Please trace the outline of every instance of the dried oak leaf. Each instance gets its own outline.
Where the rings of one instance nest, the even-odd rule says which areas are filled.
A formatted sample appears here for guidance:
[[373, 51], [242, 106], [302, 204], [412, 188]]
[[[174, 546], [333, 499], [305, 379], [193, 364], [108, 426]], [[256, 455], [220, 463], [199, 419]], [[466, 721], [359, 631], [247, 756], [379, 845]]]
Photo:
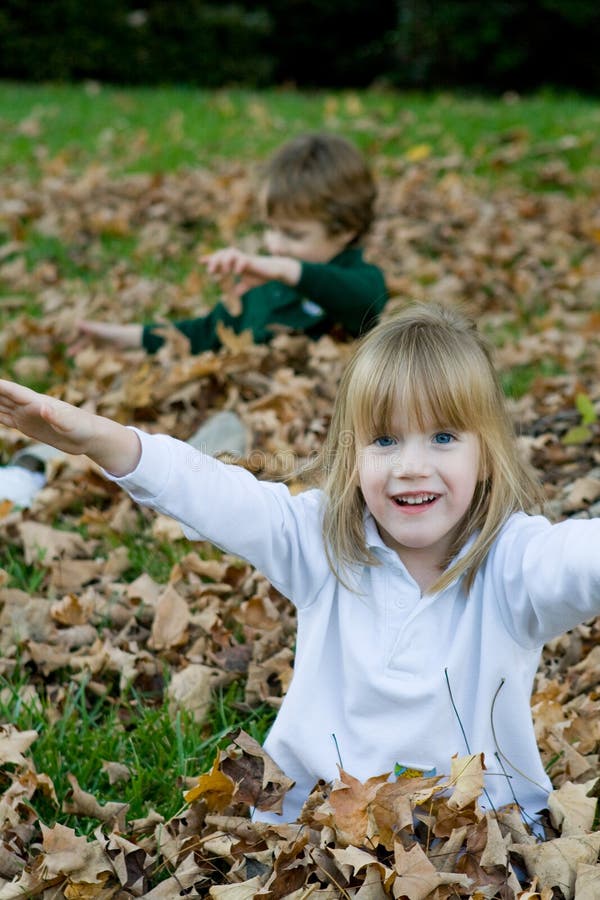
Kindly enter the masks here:
[[79, 559], [65, 558], [56, 560], [49, 566], [50, 570], [49, 588], [53, 592], [64, 592], [68, 593], [80, 590], [89, 583], [98, 579], [105, 569], [104, 560]]
[[143, 572], [140, 576], [126, 586], [125, 595], [130, 601], [140, 601], [149, 605], [155, 607], [164, 587], [154, 580], [151, 576]]
[[234, 781], [237, 787], [236, 800], [252, 805], [261, 810], [269, 810], [281, 813], [284, 796], [296, 782], [288, 778], [265, 751], [260, 744], [241, 729], [233, 738], [233, 742], [222, 752], [221, 770]]
[[455, 830], [464, 826], [474, 825], [480, 821], [482, 814], [475, 800], [459, 809], [449, 806], [449, 798], [442, 798], [432, 807], [431, 812], [434, 817], [433, 832], [436, 837], [449, 837]]
[[194, 852], [189, 852], [180, 863], [172, 876], [161, 882], [144, 895], [144, 900], [171, 900], [183, 896], [202, 896], [199, 891], [200, 886], [205, 886], [208, 880], [196, 862]]
[[600, 480], [589, 476], [585, 476], [575, 480], [570, 486], [568, 495], [563, 504], [563, 509], [567, 512], [572, 512], [586, 507], [590, 504], [595, 502], [600, 496]]
[[575, 784], [569, 781], [564, 782], [559, 789], [550, 793], [548, 799], [548, 807], [552, 823], [555, 828], [560, 830], [562, 838], [586, 834], [592, 832], [596, 812], [597, 802], [596, 797], [589, 796], [589, 792], [595, 783], [595, 778], [587, 783]]
[[425, 900], [439, 886], [445, 884], [456, 884], [468, 889], [471, 881], [464, 875], [449, 873], [441, 873], [437, 871], [419, 844], [414, 844], [409, 850], [405, 850], [403, 846], [397, 843], [394, 850], [396, 876], [393, 886], [393, 896], [397, 898], [407, 898], [407, 900]]
[[575, 885], [575, 896], [576, 900], [596, 900], [600, 895], [600, 866], [597, 864], [578, 864]]
[[448, 800], [448, 807], [455, 809], [463, 809], [479, 797], [483, 790], [484, 777], [483, 773], [485, 768], [482, 753], [460, 757], [454, 756], [451, 762], [450, 784], [453, 788], [452, 796]]
[[63, 881], [64, 877], [60, 875], [47, 879], [43, 873], [43, 856], [39, 855], [34, 861], [33, 864], [23, 871], [21, 875], [14, 881], [4, 884], [0, 889], [0, 900], [23, 900], [23, 898], [33, 898], [37, 896], [42, 896], [46, 888]]
[[50, 607], [50, 614], [54, 621], [62, 625], [82, 625], [88, 622], [94, 611], [94, 600], [89, 596], [80, 596], [71, 593], [64, 596], [62, 600], [53, 602]]
[[124, 764], [112, 761], [108, 761], [102, 760], [102, 769], [107, 773], [110, 785], [121, 782], [126, 782], [130, 780], [131, 776], [131, 770]]
[[76, 835], [74, 830], [57, 823], [50, 829], [41, 822], [42, 840], [42, 860], [41, 870], [44, 878], [50, 880], [58, 876], [67, 876], [75, 882], [84, 882], [88, 884], [102, 884], [106, 879], [106, 874], [112, 874], [112, 868], [101, 847], [97, 842], [88, 842], [85, 837]]
[[183, 709], [190, 713], [195, 721], [199, 722], [203, 721], [210, 706], [213, 688], [224, 679], [215, 669], [198, 663], [191, 663], [185, 668], [173, 674], [167, 690], [170, 713], [173, 717], [178, 709]]
[[187, 640], [187, 631], [190, 619], [190, 613], [187, 603], [172, 585], [167, 585], [159, 597], [156, 605], [155, 616], [152, 626], [151, 635], [147, 645], [154, 649], [163, 649], [183, 645]]
[[342, 844], [365, 845], [376, 845], [379, 841], [378, 827], [373, 812], [373, 806], [376, 795], [383, 785], [387, 783], [390, 772], [370, 778], [363, 783], [340, 768], [340, 780], [335, 782], [329, 798], [329, 802], [333, 812], [333, 820], [329, 823], [336, 830], [337, 838]]
[[[25, 810], [28, 806], [27, 801], [31, 800], [34, 794], [39, 790], [57, 806], [58, 802], [53, 782], [46, 773], [38, 773], [30, 769], [26, 769], [13, 778], [13, 783], [3, 792], [1, 801], [4, 813], [9, 806], [19, 810], [21, 821], [25, 821], [26, 815]], [[38, 818], [32, 807], [29, 811], [32, 821]], [[17, 819], [13, 824], [17, 824]]]
[[86, 542], [78, 533], [62, 531], [34, 521], [26, 521], [19, 524], [18, 529], [23, 545], [25, 553], [25, 559], [28, 564], [40, 563], [45, 566], [50, 568], [55, 560], [65, 557], [70, 558], [81, 556], [89, 556], [92, 548], [90, 542]]
[[573, 898], [576, 878], [580, 865], [592, 865], [596, 863], [600, 847], [600, 831], [591, 834], [574, 837], [560, 838], [532, 845], [518, 845], [511, 848], [522, 856], [528, 873], [532, 877], [537, 877], [542, 887], [559, 887], [567, 900]]
[[24, 766], [28, 764], [28, 760], [23, 755], [38, 736], [37, 731], [33, 730], [20, 732], [13, 724], [2, 724], [0, 727], [0, 765], [11, 763], [20, 766]]
[[217, 900], [254, 900], [262, 886], [262, 880], [260, 876], [255, 877], [240, 884], [222, 885], [214, 885], [210, 888], [208, 896]]
[[381, 877], [380, 885], [382, 881], [387, 884], [393, 878], [394, 874], [393, 870], [383, 864], [371, 853], [352, 845], [345, 848], [332, 848], [331, 853], [338, 865], [342, 867], [342, 871], [346, 867], [351, 868], [351, 874], [356, 874], [363, 869], [369, 869], [373, 868], [377, 869]]
[[125, 831], [126, 821], [125, 817], [129, 807], [128, 803], [111, 802], [101, 805], [92, 794], [83, 790], [80, 786], [76, 778], [71, 772], [66, 776], [71, 786], [71, 800], [65, 800], [63, 804], [63, 811], [70, 814], [81, 815], [99, 820], [114, 827], [119, 831]]
[[104, 847], [104, 851], [111, 862], [115, 875], [121, 886], [136, 897], [145, 896], [150, 873], [155, 860], [141, 847], [116, 832], [105, 836], [99, 828], [94, 833], [97, 840]]
[[413, 830], [415, 807], [425, 803], [444, 788], [439, 786], [441, 776], [411, 778], [400, 776], [396, 782], [383, 784], [377, 792], [372, 805], [372, 814], [379, 831], [379, 842], [389, 850], [392, 850], [397, 839], [398, 832], [404, 829]]

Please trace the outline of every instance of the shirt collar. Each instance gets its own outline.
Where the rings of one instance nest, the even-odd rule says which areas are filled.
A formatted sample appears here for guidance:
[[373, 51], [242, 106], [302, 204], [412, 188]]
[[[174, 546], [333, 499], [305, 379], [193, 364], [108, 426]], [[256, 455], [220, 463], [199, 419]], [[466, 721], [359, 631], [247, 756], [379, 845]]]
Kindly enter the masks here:
[[387, 546], [382, 539], [373, 516], [366, 508], [364, 514], [365, 541], [366, 543], [367, 549], [372, 550], [380, 549], [387, 553], [392, 552]]
[[[367, 548], [372, 551], [380, 558], [394, 559], [401, 568], [406, 569], [397, 553], [385, 544], [379, 532], [374, 518], [366, 507], [363, 516], [365, 532], [365, 540]], [[470, 536], [450, 563], [448, 568], [453, 565], [469, 551], [476, 539], [478, 532], [476, 532]]]

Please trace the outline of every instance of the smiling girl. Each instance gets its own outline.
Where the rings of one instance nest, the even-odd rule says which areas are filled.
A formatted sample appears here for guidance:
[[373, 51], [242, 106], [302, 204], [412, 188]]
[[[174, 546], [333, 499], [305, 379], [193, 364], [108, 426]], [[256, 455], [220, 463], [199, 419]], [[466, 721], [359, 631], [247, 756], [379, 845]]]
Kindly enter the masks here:
[[552, 525], [545, 517], [526, 513], [540, 500], [541, 490], [519, 456], [502, 392], [485, 344], [471, 323], [456, 313], [433, 307], [414, 307], [374, 328], [361, 342], [344, 375], [321, 459], [322, 487], [292, 496], [285, 485], [257, 481], [248, 471], [210, 458], [167, 436], [145, 434], [7, 382], [0, 382], [0, 421], [71, 453], [87, 453], [138, 502], [178, 519], [189, 537], [206, 539], [252, 562], [298, 609], [298, 633], [294, 678], [264, 746], [296, 784], [284, 802], [284, 818], [294, 820], [317, 779], [335, 779], [339, 764], [360, 780], [401, 766], [448, 773], [452, 755], [484, 752], [487, 771], [482, 807], [495, 808], [516, 801], [527, 821], [534, 824], [551, 788], [536, 746], [529, 699], [543, 643], [600, 612], [600, 521], [571, 520]]

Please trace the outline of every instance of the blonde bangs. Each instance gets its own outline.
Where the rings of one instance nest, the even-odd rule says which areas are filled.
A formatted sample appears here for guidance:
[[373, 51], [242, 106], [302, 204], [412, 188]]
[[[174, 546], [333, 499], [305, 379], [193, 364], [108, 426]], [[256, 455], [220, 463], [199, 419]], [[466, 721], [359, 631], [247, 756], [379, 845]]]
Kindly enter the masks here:
[[363, 354], [359, 353], [348, 386], [352, 409], [352, 421], [347, 425], [354, 430], [359, 444], [367, 444], [377, 436], [391, 432], [394, 413], [399, 411], [420, 430], [432, 425], [480, 433], [483, 425], [493, 427], [499, 399], [496, 381], [490, 377], [489, 363], [483, 351], [474, 352], [472, 347], [466, 349], [462, 340], [454, 347], [449, 347], [448, 335], [431, 328], [427, 330], [417, 328], [394, 333], [393, 323], [387, 322], [388, 330], [381, 332], [381, 341], [374, 340]]

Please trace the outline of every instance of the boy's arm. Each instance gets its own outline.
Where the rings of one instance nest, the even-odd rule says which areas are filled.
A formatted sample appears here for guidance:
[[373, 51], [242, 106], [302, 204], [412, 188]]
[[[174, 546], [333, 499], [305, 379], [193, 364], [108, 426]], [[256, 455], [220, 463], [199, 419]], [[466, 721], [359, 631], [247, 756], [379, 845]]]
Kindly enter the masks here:
[[134, 324], [116, 324], [90, 320], [82, 320], [77, 323], [77, 331], [81, 338], [91, 338], [103, 342], [110, 343], [122, 348], [139, 348], [142, 344], [142, 325]]
[[93, 414], [52, 397], [44, 395], [12, 382], [0, 380], [0, 423], [17, 429], [35, 440], [49, 444], [69, 454], [85, 454], [105, 470], [115, 476], [120, 477], [132, 472], [139, 462], [141, 451], [139, 440], [135, 432], [107, 418]]
[[279, 281], [293, 288], [298, 283], [301, 273], [301, 262], [295, 258], [281, 256], [249, 254], [232, 247], [227, 247], [202, 258], [209, 274], [222, 277], [230, 274], [239, 278], [234, 290], [239, 296], [252, 288], [270, 281]]
[[341, 265], [336, 262], [322, 263], [303, 262], [289, 257], [250, 255], [233, 248], [226, 248], [203, 259], [210, 274], [224, 275], [233, 274], [240, 278], [236, 291], [241, 294], [251, 288], [271, 280], [276, 280], [295, 288], [308, 299], [312, 300], [324, 309], [332, 319], [343, 325], [350, 333], [357, 335], [379, 315], [387, 299], [387, 291], [382, 271], [377, 266], [363, 262], [361, 250], [353, 250], [349, 265]]

